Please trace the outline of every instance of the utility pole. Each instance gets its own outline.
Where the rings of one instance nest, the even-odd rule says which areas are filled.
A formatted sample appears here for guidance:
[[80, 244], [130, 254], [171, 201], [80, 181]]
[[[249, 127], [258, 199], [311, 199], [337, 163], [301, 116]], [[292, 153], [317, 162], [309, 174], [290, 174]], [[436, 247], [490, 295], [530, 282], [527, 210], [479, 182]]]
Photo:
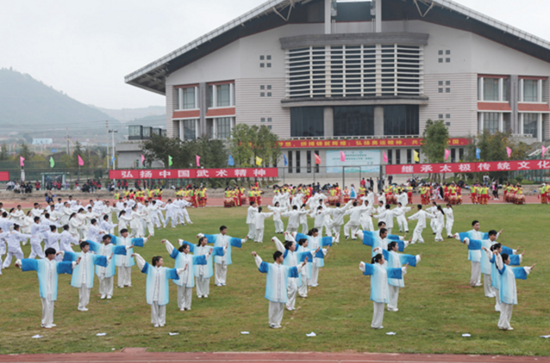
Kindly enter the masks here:
[[[107, 131], [109, 132], [107, 133], [111, 133], [112, 137], [112, 153], [111, 158], [112, 166], [112, 170], [115, 170], [115, 139], [114, 135], [119, 131], [112, 129]], [[114, 178], [113, 180], [113, 184], [114, 186], [116, 181]]]
[[66, 137], [67, 151], [67, 155], [71, 156], [69, 146], [69, 141], [68, 126], [66, 129]]
[[107, 166], [109, 169], [109, 154], [110, 156], [109, 147], [109, 122], [110, 121], [106, 120], [106, 124], [107, 138], [107, 151], [106, 156], [107, 162]]

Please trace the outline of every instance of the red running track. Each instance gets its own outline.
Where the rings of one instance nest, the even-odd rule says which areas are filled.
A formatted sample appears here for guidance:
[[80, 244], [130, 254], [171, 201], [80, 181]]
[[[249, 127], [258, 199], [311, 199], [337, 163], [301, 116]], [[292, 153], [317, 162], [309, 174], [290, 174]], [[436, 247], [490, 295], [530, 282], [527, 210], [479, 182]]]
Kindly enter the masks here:
[[8, 355], [0, 356], [0, 362], [39, 362], [43, 363], [64, 362], [106, 362], [186, 362], [190, 361], [210, 363], [230, 362], [293, 363], [353, 363], [362, 362], [371, 363], [402, 362], [413, 363], [417, 362], [440, 363], [462, 362], [467, 363], [484, 363], [488, 362], [511, 363], [536, 362], [550, 362], [550, 357], [520, 357], [485, 355], [439, 355], [393, 354], [363, 353], [283, 353], [279, 352], [259, 353], [154, 353], [146, 352], [145, 348], [126, 348], [122, 352], [112, 353], [86, 353], [64, 354]]

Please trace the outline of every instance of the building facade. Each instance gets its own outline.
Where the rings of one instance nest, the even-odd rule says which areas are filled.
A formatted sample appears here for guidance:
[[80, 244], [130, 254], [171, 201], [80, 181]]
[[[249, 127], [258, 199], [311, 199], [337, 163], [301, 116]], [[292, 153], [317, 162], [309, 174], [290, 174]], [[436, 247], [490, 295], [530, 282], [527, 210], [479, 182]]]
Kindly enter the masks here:
[[378, 0], [359, 2], [338, 2], [334, 0], [270, 0], [257, 8], [127, 76], [126, 83], [166, 95], [168, 136], [189, 140], [205, 135], [212, 138], [227, 138], [235, 124], [265, 125], [280, 137], [285, 157], [295, 173], [311, 169], [313, 152], [326, 161], [336, 159], [335, 151], [358, 156], [358, 162], [373, 159], [381, 163], [385, 153], [391, 163], [410, 163], [419, 146], [411, 143], [421, 136], [428, 120], [444, 120], [453, 139], [450, 146], [452, 161], [458, 161], [464, 152], [464, 138], [484, 132], [506, 131], [528, 142], [542, 141], [550, 138], [549, 78], [550, 74], [550, 42], [536, 37], [448, 0]]

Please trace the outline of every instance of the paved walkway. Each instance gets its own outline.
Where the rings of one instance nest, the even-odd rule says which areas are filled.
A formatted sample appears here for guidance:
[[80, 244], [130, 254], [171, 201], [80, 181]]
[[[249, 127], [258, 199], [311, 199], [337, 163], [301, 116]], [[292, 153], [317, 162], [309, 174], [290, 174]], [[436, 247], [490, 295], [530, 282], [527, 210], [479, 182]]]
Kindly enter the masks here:
[[550, 357], [517, 357], [488, 355], [484, 356], [464, 355], [430, 355], [402, 354], [340, 353], [282, 353], [278, 352], [262, 353], [150, 353], [141, 348], [127, 348], [121, 352], [111, 353], [48, 354], [0, 356], [0, 362], [39, 362], [43, 363], [58, 362], [103, 362], [107, 363], [114, 362], [186, 362], [190, 361], [208, 363], [233, 362], [276, 363], [281, 362], [290, 363], [297, 362], [302, 363], [315, 362], [328, 363], [351, 363], [364, 362], [369, 363], [402, 362], [413, 363], [417, 362], [440, 363], [456, 362], [475, 363], [497, 362], [502, 363], [545, 362], [550, 362]]

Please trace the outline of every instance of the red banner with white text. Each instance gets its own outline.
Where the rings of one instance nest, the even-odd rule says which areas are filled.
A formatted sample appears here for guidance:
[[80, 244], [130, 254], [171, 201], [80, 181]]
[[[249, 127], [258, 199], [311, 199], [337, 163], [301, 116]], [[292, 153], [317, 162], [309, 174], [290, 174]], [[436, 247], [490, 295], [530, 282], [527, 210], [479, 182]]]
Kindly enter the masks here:
[[0, 181], [8, 181], [10, 180], [9, 176], [9, 172], [5, 171], [0, 171]]
[[433, 164], [425, 164], [391, 165], [386, 165], [386, 174], [417, 174], [440, 173], [462, 173], [485, 172], [515, 171], [522, 170], [550, 170], [550, 160], [525, 160], [523, 161], [506, 161], [484, 162], [451, 163]]
[[260, 178], [269, 177], [278, 177], [278, 168], [220, 168], [218, 169], [139, 169], [117, 170], [109, 170], [109, 179], [190, 179], [213, 178], [225, 178], [256, 177]]

